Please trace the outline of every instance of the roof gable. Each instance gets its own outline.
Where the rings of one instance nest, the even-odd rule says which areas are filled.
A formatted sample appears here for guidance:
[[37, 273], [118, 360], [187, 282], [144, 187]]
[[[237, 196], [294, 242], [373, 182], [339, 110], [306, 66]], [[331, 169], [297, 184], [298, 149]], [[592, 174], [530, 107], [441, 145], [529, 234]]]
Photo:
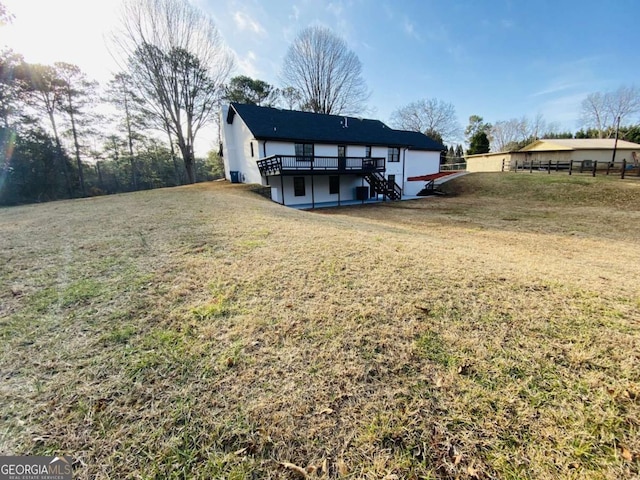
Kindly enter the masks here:
[[392, 129], [379, 120], [366, 119], [346, 116], [329, 115], [235, 103], [231, 103], [227, 120], [231, 124], [235, 114], [239, 115], [252, 133], [256, 139], [319, 143], [396, 146], [419, 150], [441, 151], [445, 147], [422, 133]]

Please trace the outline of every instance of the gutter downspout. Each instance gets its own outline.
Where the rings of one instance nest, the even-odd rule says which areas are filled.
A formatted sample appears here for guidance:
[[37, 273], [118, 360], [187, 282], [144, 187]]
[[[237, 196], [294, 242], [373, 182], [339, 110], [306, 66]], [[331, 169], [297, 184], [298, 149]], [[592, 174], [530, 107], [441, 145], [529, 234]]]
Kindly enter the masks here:
[[409, 147], [405, 147], [403, 151], [403, 169], [402, 176], [403, 180], [402, 187], [401, 196], [403, 195], [406, 185], [405, 169], [406, 159], [406, 152]]

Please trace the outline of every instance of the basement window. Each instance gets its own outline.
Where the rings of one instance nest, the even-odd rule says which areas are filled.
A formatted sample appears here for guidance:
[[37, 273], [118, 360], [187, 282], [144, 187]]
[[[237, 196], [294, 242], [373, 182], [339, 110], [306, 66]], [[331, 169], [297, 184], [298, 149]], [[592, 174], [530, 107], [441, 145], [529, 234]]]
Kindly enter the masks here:
[[329, 193], [332, 194], [338, 194], [339, 192], [339, 176], [330, 176], [329, 179]]
[[303, 177], [293, 177], [294, 187], [294, 194], [296, 197], [300, 196], [304, 196], [306, 195], [305, 186], [305, 178]]

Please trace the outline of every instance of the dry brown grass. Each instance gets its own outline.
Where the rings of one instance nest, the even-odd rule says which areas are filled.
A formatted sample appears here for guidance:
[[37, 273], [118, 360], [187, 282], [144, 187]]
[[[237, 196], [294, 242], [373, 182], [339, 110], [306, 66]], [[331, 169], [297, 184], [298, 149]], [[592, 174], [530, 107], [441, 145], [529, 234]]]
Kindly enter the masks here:
[[245, 187], [216, 183], [109, 197], [0, 210], [0, 308], [2, 428], [0, 442], [2, 453], [67, 453], [78, 459], [77, 478], [297, 478], [305, 467], [308, 478], [632, 478], [638, 475], [640, 456], [640, 321], [640, 222], [640, 190], [636, 183], [579, 178], [557, 182], [539, 176], [471, 175], [451, 183], [458, 196], [313, 213], [296, 211], [265, 201]]

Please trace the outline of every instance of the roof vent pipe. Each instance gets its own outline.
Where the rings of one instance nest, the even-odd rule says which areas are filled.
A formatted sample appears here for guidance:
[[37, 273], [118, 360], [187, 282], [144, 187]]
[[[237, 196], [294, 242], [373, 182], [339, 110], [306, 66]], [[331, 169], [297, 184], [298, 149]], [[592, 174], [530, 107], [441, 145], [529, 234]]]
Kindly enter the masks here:
[[348, 128], [348, 117], [345, 116], [344, 118], [344, 122], [343, 126], [344, 128]]

